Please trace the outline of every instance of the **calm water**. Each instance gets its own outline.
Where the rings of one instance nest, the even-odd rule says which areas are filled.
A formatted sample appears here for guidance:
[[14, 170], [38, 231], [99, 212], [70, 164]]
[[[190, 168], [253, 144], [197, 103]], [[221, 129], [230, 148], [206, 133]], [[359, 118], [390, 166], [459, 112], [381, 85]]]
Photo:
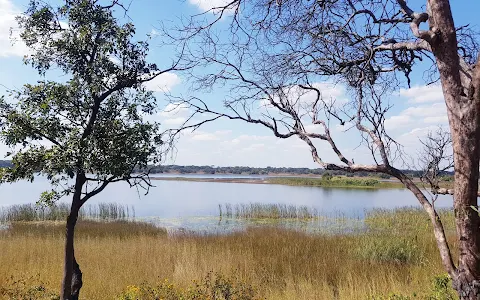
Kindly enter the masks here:
[[[257, 202], [262, 203], [278, 203], [292, 205], [304, 205], [314, 208], [327, 215], [332, 214], [340, 214], [357, 218], [362, 218], [364, 210], [375, 208], [394, 208], [408, 206], [418, 206], [418, 202], [408, 190], [402, 189], [383, 189], [379, 190], [306, 187], [259, 184], [178, 181], [153, 181], [155, 186], [146, 196], [142, 190], [131, 189], [126, 183], [113, 183], [101, 193], [88, 202], [92, 204], [100, 202], [114, 202], [135, 208], [135, 217], [152, 220], [161, 225], [173, 228], [192, 228], [201, 226], [208, 227], [218, 223], [218, 204], [236, 204]], [[12, 184], [0, 185], [0, 207], [15, 204], [34, 203], [41, 192], [49, 189], [48, 181], [44, 178], [37, 178], [33, 183], [27, 182], [20, 182]], [[436, 207], [449, 207], [453, 204], [451, 196], [441, 196], [436, 203]], [[215, 178], [226, 177], [219, 175], [210, 175]], [[228, 176], [228, 178], [237, 177], [247, 176]], [[236, 224], [226, 224], [231, 227]]]

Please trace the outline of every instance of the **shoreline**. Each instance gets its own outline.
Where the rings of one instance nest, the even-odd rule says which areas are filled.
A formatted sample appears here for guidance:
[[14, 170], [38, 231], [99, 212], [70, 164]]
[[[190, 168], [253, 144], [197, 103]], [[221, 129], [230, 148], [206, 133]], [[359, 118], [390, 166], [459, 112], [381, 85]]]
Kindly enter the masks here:
[[[347, 185], [341, 180], [337, 183], [333, 180], [328, 182], [316, 177], [305, 177], [301, 176], [297, 177], [272, 177], [264, 179], [265, 178], [212, 178], [198, 178], [184, 177], [178, 176], [180, 177], [151, 177], [152, 180], [165, 181], [178, 181], [201, 182], [228, 183], [255, 184], [265, 184], [278, 185], [297, 186], [331, 188], [367, 189], [388, 189], [405, 188], [400, 182], [384, 181], [377, 179], [378, 183], [372, 186], [360, 185]], [[295, 182], [296, 179], [308, 179], [309, 183], [301, 184]]]
[[[324, 180], [320, 177], [290, 176], [284, 176], [261, 178], [240, 177], [232, 178], [220, 178], [216, 177], [206, 178], [198, 178], [177, 176], [179, 177], [151, 177], [151, 180], [166, 181], [178, 181], [201, 182], [226, 183], [257, 184], [264, 184], [311, 187], [331, 188], [354, 189], [405, 189], [405, 186], [399, 181], [386, 180], [379, 178], [355, 178], [337, 177], [331, 180]], [[450, 188], [451, 183], [444, 183], [440, 187]], [[418, 181], [414, 181], [421, 187], [422, 183]]]

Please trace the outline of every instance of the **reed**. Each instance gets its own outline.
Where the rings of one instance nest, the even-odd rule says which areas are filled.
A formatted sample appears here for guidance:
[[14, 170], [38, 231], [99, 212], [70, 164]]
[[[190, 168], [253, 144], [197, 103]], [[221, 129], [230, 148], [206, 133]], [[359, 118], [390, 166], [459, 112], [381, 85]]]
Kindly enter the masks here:
[[[198, 235], [193, 233], [169, 235], [165, 231], [150, 224], [123, 221], [117, 222], [79, 221], [76, 239], [76, 255], [84, 274], [84, 287], [82, 291], [84, 299], [116, 299], [120, 295], [139, 290], [146, 291], [163, 288], [166, 279], [175, 286], [175, 291], [188, 291], [192, 286], [197, 287], [205, 276], [211, 272], [237, 280], [231, 285], [237, 288], [251, 287], [258, 299], [280, 300], [295, 299], [387, 299], [390, 293], [406, 296], [391, 299], [406, 299], [416, 293], [416, 299], [438, 299], [430, 297], [433, 277], [444, 273], [433, 236], [430, 222], [422, 211], [411, 207], [392, 211], [378, 210], [365, 212], [367, 229], [361, 232], [336, 234], [310, 234], [301, 230], [292, 230], [271, 226], [257, 226], [229, 234]], [[0, 231], [0, 291], [11, 289], [11, 278], [36, 278], [42, 281], [42, 286], [51, 291], [58, 290], [62, 272], [63, 222], [12, 222], [8, 230]], [[451, 243], [456, 243], [450, 211], [445, 211], [442, 215], [446, 218], [447, 236]], [[230, 205], [230, 211], [235, 214], [235, 206]], [[26, 286], [36, 286], [34, 280]], [[223, 212], [224, 217], [228, 210], [225, 206]], [[346, 221], [340, 218], [339, 223]]]
[[223, 206], [219, 204], [219, 216], [221, 217], [243, 219], [314, 219], [320, 217], [317, 209], [306, 206], [301, 206], [282, 204], [269, 204], [259, 203], [237, 204], [233, 205], [228, 203]]

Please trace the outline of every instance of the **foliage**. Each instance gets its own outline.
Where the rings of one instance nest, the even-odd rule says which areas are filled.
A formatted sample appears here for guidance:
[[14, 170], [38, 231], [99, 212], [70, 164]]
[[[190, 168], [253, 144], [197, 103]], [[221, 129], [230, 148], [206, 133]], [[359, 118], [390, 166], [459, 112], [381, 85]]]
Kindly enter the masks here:
[[19, 300], [58, 300], [60, 299], [59, 295], [45, 287], [45, 283], [41, 282], [37, 276], [26, 279], [17, 279], [13, 277], [7, 278], [5, 286], [6, 287], [0, 286], [0, 298], [4, 299]]
[[334, 177], [328, 172], [325, 172], [322, 176], [322, 180], [330, 180]]
[[[43, 75], [53, 68], [66, 76], [60, 81], [42, 80], [32, 84], [25, 84], [21, 90], [11, 91], [9, 99], [0, 100], [0, 121], [3, 125], [0, 134], [0, 140], [12, 148], [11, 156], [13, 167], [4, 169], [2, 182], [12, 182], [24, 179], [33, 180], [37, 174], [46, 175], [54, 187], [54, 191], [42, 194], [41, 200], [49, 204], [74, 191], [73, 182], [67, 179], [77, 176], [99, 188], [111, 182], [130, 179], [134, 168], [159, 162], [161, 141], [158, 133], [159, 123], [146, 121], [144, 117], [155, 113], [155, 97], [141, 84], [160, 74], [156, 65], [147, 63], [146, 58], [149, 47], [146, 41], [134, 41], [135, 27], [130, 23], [120, 24], [110, 7], [101, 6], [100, 2], [88, 0], [69, 1], [56, 9], [41, 1], [32, 0], [25, 14], [17, 18], [22, 31], [21, 38], [32, 51], [24, 61]], [[93, 188], [89, 193], [92, 197], [98, 189]], [[139, 183], [131, 178], [130, 184]]]
[[412, 300], [416, 299], [429, 300], [453, 300], [457, 299], [456, 293], [451, 286], [451, 278], [446, 274], [442, 274], [434, 277], [431, 284], [430, 291], [425, 295], [418, 295], [414, 293], [410, 296], [400, 294], [392, 293], [386, 296], [373, 296], [368, 299], [371, 300]]
[[152, 300], [156, 299], [173, 300], [208, 300], [212, 299], [225, 300], [248, 300], [261, 299], [256, 297], [256, 293], [252, 287], [236, 278], [235, 276], [227, 277], [219, 273], [213, 275], [211, 271], [199, 282], [194, 282], [193, 286], [186, 289], [181, 289], [175, 286], [167, 280], [155, 286], [149, 286], [147, 283], [139, 286], [129, 286], [118, 298], [118, 300], [130, 300], [139, 299]]

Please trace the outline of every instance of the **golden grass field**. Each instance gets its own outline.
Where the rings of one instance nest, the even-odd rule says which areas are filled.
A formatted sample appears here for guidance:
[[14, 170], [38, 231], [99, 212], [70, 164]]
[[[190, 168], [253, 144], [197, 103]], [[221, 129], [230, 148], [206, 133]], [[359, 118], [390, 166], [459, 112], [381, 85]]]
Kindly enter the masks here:
[[[76, 256], [84, 275], [84, 284], [81, 299], [116, 299], [129, 286], [154, 285], [167, 280], [179, 288], [191, 286], [194, 280], [200, 280], [210, 271], [232, 276], [251, 285], [255, 291], [258, 299], [389, 299], [387, 295], [393, 293], [408, 295], [426, 295], [431, 292], [432, 278], [444, 273], [440, 261], [427, 216], [418, 209], [404, 209], [395, 211], [376, 211], [369, 213], [366, 220], [369, 231], [336, 235], [307, 233], [268, 226], [250, 228], [245, 231], [226, 235], [197, 235], [188, 233], [169, 235], [163, 230], [147, 224], [122, 221], [109, 222], [81, 221], [77, 227], [76, 242]], [[57, 291], [61, 283], [64, 223], [46, 221], [42, 222], [13, 222], [9, 230], [0, 230], [0, 288], [8, 289], [14, 280], [25, 279], [27, 285], [42, 281], [47, 288]], [[444, 212], [448, 234], [454, 250], [455, 246], [451, 212]]]

